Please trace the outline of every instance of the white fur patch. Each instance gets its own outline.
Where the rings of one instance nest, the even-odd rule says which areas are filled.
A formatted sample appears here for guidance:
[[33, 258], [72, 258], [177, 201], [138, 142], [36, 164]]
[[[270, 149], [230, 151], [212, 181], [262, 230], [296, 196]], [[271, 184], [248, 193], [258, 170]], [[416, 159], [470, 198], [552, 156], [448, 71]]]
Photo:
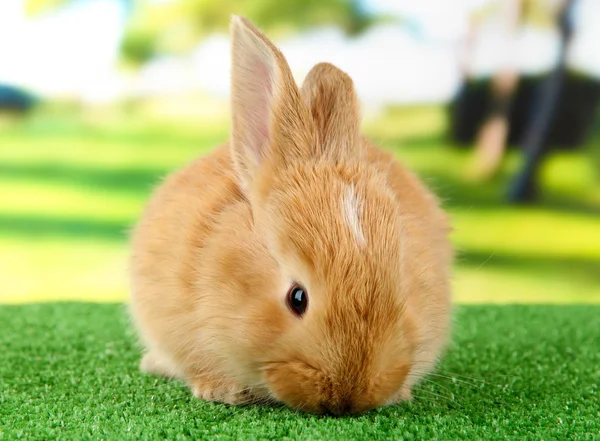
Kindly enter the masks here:
[[361, 224], [361, 212], [360, 214], [361, 207], [355, 191], [354, 185], [347, 186], [347, 188], [342, 201], [342, 207], [344, 220], [353, 234], [357, 242], [361, 246], [366, 245], [366, 239]]

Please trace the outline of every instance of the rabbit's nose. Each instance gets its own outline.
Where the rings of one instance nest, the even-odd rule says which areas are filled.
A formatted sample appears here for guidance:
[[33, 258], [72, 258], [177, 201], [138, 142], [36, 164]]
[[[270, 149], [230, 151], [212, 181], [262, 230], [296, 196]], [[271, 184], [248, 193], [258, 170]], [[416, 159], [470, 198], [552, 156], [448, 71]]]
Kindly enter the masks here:
[[341, 400], [336, 402], [326, 402], [322, 403], [322, 407], [326, 410], [326, 412], [336, 416], [340, 416], [349, 414], [353, 413], [353, 404], [350, 399]]

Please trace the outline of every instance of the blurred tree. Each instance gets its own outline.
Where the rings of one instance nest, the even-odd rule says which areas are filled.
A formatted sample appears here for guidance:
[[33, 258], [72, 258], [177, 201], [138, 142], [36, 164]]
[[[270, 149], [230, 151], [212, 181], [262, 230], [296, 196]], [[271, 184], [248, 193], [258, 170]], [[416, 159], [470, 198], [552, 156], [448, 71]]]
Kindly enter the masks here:
[[[561, 5], [561, 0], [519, 0], [519, 21], [523, 24], [539, 28], [549, 28], [554, 27], [555, 23], [554, 18]], [[474, 22], [478, 24], [487, 21], [491, 18], [504, 16], [507, 0], [492, 0], [486, 2], [481, 6], [475, 8], [471, 17]]]
[[[202, 37], [211, 32], [222, 30], [226, 30], [232, 14], [245, 15], [261, 28], [273, 33], [283, 33], [303, 27], [331, 24], [339, 26], [350, 35], [359, 33], [381, 18], [368, 13], [362, 6], [362, 0], [160, 0], [117, 0], [128, 3], [134, 12], [122, 44], [122, 54], [126, 61], [138, 65], [160, 53], [180, 53], [192, 49]], [[77, 0], [25, 0], [26, 14], [31, 15], [38, 15]]]
[[123, 54], [127, 60], [139, 64], [159, 53], [176, 53], [189, 50], [195, 46], [200, 38], [210, 32], [221, 30], [226, 30], [232, 14], [245, 15], [260, 27], [272, 33], [280, 33], [303, 27], [330, 24], [338, 25], [349, 34], [356, 34], [365, 29], [377, 19], [362, 8], [360, 0], [173, 0], [159, 2], [146, 0], [134, 0], [134, 8], [136, 12], [127, 31], [123, 44]]
[[39, 100], [34, 96], [21, 88], [6, 84], [0, 83], [0, 113], [5, 113], [24, 114], [31, 110]]
[[69, 2], [74, 0], [25, 0], [25, 11], [28, 16], [32, 16], [41, 14]]

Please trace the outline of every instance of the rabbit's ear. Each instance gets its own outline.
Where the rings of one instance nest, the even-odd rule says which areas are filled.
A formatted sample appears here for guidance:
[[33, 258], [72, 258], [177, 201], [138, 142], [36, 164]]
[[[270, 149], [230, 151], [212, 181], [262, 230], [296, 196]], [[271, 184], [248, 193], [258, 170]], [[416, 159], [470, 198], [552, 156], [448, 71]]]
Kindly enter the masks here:
[[294, 157], [310, 156], [310, 150], [314, 145], [314, 128], [308, 109], [302, 99], [287, 62], [278, 49], [245, 18], [233, 15], [230, 27], [232, 42], [231, 88], [232, 130], [232, 140], [231, 147], [233, 160], [242, 185], [246, 190], [251, 185], [261, 164], [267, 160], [285, 161]]
[[302, 87], [302, 95], [309, 108], [313, 120], [316, 125], [319, 138], [319, 148], [323, 154], [336, 160], [350, 159], [359, 155], [362, 148], [360, 129], [360, 115], [359, 106], [352, 79], [345, 73], [330, 63], [319, 63], [313, 67], [306, 77]]

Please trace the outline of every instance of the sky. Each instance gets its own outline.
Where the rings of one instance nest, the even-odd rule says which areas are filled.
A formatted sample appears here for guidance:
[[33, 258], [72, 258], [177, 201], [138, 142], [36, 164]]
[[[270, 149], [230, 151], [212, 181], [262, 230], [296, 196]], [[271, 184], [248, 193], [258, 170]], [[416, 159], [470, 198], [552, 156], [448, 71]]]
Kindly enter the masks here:
[[447, 1], [439, 0], [366, 0], [365, 5], [369, 11], [391, 14], [407, 18], [415, 23], [415, 27], [432, 39], [455, 39], [463, 36], [467, 25], [466, 14], [472, 7], [482, 4], [488, 1], [456, 0]]
[[[23, 0], [0, 0], [0, 81], [20, 85], [44, 96], [77, 95], [88, 101], [109, 101], [127, 93], [156, 93], [193, 87], [224, 96], [228, 94], [229, 45], [227, 35], [215, 35], [203, 42], [187, 57], [158, 59], [144, 68], [137, 78], [126, 77], [117, 68], [117, 53], [127, 19], [127, 10], [120, 0], [82, 0], [69, 7], [36, 19], [25, 18]], [[355, 39], [348, 39], [335, 29], [318, 29], [305, 32], [277, 43], [286, 55], [297, 78], [301, 79], [314, 63], [326, 60], [337, 64], [354, 78], [360, 98], [374, 105], [392, 102], [437, 102], [449, 99], [461, 81], [459, 65], [460, 43], [466, 32], [468, 9], [491, 0], [364, 0], [367, 9], [408, 18], [410, 26], [387, 25], [375, 28]], [[571, 65], [600, 77], [600, 53], [596, 48], [600, 38], [600, 0], [580, 0], [577, 13], [580, 34], [574, 43], [570, 56]], [[554, 32], [545, 33], [529, 29], [520, 34], [508, 56], [521, 70], [534, 73], [549, 69], [555, 60], [558, 40]], [[475, 47], [469, 66], [473, 73], [481, 75], [493, 71], [499, 62], [500, 43], [493, 32], [488, 29]]]
[[0, 0], [0, 82], [14, 83], [32, 89], [42, 95], [83, 91], [92, 95], [103, 95], [112, 85], [119, 47], [126, 21], [126, 9], [120, 1], [108, 0], [90, 0], [77, 3], [70, 7], [36, 19], [29, 19], [24, 16], [24, 0]]

